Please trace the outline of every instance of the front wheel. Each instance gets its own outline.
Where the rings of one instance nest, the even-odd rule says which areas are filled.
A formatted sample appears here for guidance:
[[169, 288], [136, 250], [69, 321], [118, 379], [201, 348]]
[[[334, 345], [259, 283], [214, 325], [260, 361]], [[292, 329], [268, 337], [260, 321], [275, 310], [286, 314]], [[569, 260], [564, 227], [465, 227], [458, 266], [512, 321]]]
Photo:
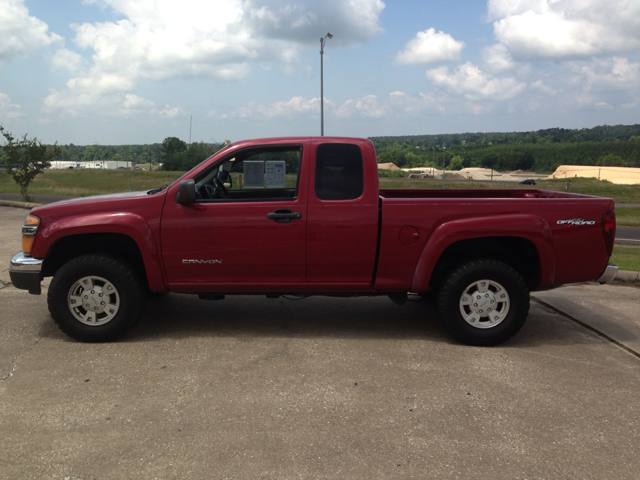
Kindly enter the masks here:
[[85, 342], [101, 342], [114, 340], [124, 335], [137, 323], [143, 313], [146, 294], [146, 290], [135, 271], [127, 264], [114, 257], [91, 254], [74, 258], [61, 267], [55, 274], [48, 290], [47, 301], [52, 318], [61, 330], [74, 339]]
[[445, 328], [456, 340], [469, 345], [486, 346], [499, 344], [509, 339], [519, 331], [526, 320], [529, 309], [529, 293], [527, 285], [517, 271], [505, 263], [490, 259], [471, 261], [452, 271], [444, 281], [438, 297], [438, 313]]

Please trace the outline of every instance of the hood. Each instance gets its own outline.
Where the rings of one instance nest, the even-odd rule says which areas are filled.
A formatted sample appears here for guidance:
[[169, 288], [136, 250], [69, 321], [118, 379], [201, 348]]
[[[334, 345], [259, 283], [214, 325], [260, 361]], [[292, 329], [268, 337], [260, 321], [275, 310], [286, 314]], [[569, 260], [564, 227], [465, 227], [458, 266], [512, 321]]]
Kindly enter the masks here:
[[148, 197], [149, 195], [146, 190], [144, 191], [126, 192], [98, 195], [83, 197], [79, 197], [71, 199], [62, 200], [52, 203], [56, 205], [90, 202], [109, 200], [133, 198], [142, 197]]
[[104, 211], [112, 209], [118, 209], [122, 211], [131, 210], [141, 203], [146, 205], [148, 201], [162, 196], [165, 191], [150, 195], [147, 191], [125, 192], [92, 196], [70, 199], [39, 206], [32, 209], [31, 213], [37, 216], [44, 215], [97, 211]]

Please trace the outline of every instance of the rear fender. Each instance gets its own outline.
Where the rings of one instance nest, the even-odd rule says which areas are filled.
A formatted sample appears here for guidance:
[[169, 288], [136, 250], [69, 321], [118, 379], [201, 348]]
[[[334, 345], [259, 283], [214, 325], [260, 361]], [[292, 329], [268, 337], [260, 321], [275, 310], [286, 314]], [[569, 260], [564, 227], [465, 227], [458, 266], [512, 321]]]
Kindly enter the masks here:
[[501, 237], [517, 237], [527, 239], [535, 245], [539, 258], [540, 271], [537, 288], [544, 288], [553, 285], [555, 272], [555, 254], [553, 246], [553, 237], [551, 229], [547, 222], [540, 216], [521, 214], [488, 216], [459, 219], [443, 223], [434, 230], [425, 246], [416, 266], [411, 291], [416, 292], [422, 292], [427, 290], [434, 269], [443, 252], [451, 245], [456, 242], [476, 238]]

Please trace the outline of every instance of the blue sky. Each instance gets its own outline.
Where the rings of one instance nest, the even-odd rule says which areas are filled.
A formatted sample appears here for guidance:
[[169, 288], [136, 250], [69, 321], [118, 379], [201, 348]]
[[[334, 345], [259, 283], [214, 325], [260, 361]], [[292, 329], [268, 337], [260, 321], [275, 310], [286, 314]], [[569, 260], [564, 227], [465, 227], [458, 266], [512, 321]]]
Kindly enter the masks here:
[[0, 0], [0, 124], [16, 135], [27, 133], [47, 143], [104, 144], [155, 143], [171, 135], [189, 141], [189, 124], [192, 117], [192, 141], [218, 141], [273, 136], [320, 134], [320, 38], [329, 31], [335, 36], [326, 43], [324, 60], [325, 134], [347, 136], [407, 135], [502, 131], [522, 131], [556, 127], [573, 128], [640, 123], [640, 2], [636, 0], [521, 0], [452, 1], [294, 0]]

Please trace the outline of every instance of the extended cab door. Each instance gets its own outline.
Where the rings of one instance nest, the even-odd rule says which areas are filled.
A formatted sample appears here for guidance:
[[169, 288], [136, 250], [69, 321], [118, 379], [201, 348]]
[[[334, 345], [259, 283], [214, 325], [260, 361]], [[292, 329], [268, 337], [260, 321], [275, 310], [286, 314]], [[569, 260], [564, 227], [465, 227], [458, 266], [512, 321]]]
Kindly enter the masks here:
[[266, 142], [258, 146], [238, 144], [222, 157], [194, 173], [198, 198], [194, 204], [182, 205], [176, 202], [177, 185], [168, 195], [163, 212], [161, 228], [163, 258], [170, 288], [181, 291], [207, 291], [203, 286], [210, 285], [209, 291], [250, 291], [264, 285], [300, 284], [306, 281], [306, 222], [307, 182], [299, 180], [307, 178], [305, 170], [308, 161], [303, 161], [303, 156], [308, 155], [309, 141], [297, 139], [296, 143]]
[[379, 199], [377, 165], [373, 145], [368, 140], [332, 138], [325, 137], [312, 140], [311, 171], [314, 180], [309, 183], [309, 201], [307, 221], [307, 281], [311, 283], [349, 283], [354, 291], [370, 286], [374, 272], [377, 248]]

